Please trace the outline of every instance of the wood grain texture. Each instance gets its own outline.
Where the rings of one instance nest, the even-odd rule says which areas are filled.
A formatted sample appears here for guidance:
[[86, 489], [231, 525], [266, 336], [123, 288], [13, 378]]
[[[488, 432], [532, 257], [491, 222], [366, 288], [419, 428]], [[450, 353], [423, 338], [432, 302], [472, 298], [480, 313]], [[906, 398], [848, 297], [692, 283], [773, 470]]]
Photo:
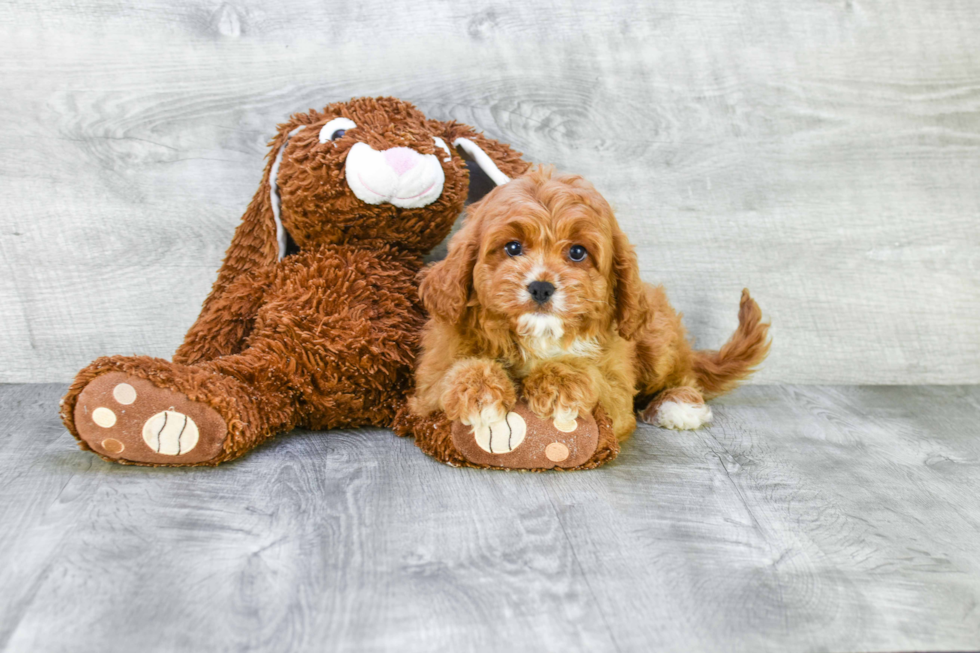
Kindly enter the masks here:
[[980, 648], [980, 509], [975, 498], [980, 494], [980, 387], [862, 387], [752, 386], [714, 403], [715, 424], [692, 434], [642, 427], [615, 462], [592, 472], [534, 474], [448, 468], [424, 456], [411, 442], [380, 430], [293, 433], [219, 469], [147, 469], [113, 465], [78, 450], [55, 416], [63, 385], [0, 387], [0, 650], [9, 651], [539, 651], [845, 651], [974, 650]]
[[463, 120], [513, 144], [533, 159], [586, 175], [609, 197], [639, 250], [645, 279], [664, 283], [701, 345], [717, 347], [734, 328], [739, 289], [748, 285], [772, 319], [775, 346], [758, 382], [947, 383], [980, 382], [980, 59], [977, 55], [980, 5], [972, 0], [817, 0], [720, 3], [711, 0], [617, 1], [600, 4], [425, 0], [414, 3], [284, 0], [280, 2], [52, 0], [41, 3], [0, 1], [0, 258], [0, 381], [64, 381], [97, 355], [139, 353], [169, 357], [196, 315], [240, 216], [259, 181], [266, 142], [276, 123], [295, 111], [358, 95], [389, 94], [412, 100], [433, 117]]

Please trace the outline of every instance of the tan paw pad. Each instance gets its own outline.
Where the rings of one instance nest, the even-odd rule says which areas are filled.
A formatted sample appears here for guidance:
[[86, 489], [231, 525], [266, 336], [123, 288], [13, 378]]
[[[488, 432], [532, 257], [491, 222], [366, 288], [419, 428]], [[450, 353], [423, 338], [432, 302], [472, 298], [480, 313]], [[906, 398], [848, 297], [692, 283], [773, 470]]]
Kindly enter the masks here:
[[554, 462], [561, 462], [567, 459], [569, 455], [569, 449], [565, 444], [558, 442], [553, 442], [545, 447], [545, 454], [548, 459]]
[[126, 405], [130, 405], [134, 403], [137, 397], [136, 389], [131, 385], [127, 383], [118, 383], [113, 389], [113, 397], [119, 404]]
[[92, 413], [92, 421], [99, 426], [103, 428], [110, 428], [115, 425], [117, 419], [115, 414], [111, 409], [104, 407], [96, 407]]
[[573, 433], [578, 427], [578, 422], [574, 419], [564, 419], [556, 418], [553, 423], [554, 428], [565, 433]]
[[489, 453], [498, 455], [508, 453], [516, 449], [524, 440], [527, 428], [525, 420], [518, 414], [514, 412], [509, 412], [504, 419], [492, 424], [480, 426], [474, 430], [474, 437], [480, 448]]
[[161, 454], [174, 456], [191, 451], [197, 444], [199, 437], [199, 433], [196, 423], [188, 416], [177, 411], [167, 410], [158, 413], [147, 420], [144, 424], [142, 431], [143, 441], [154, 451]]
[[112, 454], [118, 454], [122, 452], [125, 448], [124, 444], [118, 440], [113, 438], [107, 438], [101, 442], [103, 448], [108, 452]]

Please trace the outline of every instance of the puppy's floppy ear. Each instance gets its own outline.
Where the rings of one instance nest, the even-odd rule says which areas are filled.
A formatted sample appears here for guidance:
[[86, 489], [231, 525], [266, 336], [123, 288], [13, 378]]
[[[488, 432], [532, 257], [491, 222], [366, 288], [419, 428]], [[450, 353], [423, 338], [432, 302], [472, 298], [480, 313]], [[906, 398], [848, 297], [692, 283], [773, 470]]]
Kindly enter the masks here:
[[486, 136], [465, 124], [450, 121], [443, 124], [447, 140], [456, 153], [464, 159], [469, 170], [470, 182], [467, 203], [472, 203], [480, 200], [495, 187], [525, 173], [531, 164], [521, 158], [522, 154], [509, 146]]
[[477, 259], [479, 247], [479, 216], [471, 214], [462, 228], [450, 239], [447, 258], [430, 265], [423, 271], [419, 291], [419, 295], [426, 309], [430, 314], [452, 323], [458, 322], [462, 316], [468, 301], [473, 282], [473, 270]]
[[613, 234], [613, 247], [612, 276], [614, 280], [615, 313], [619, 334], [626, 339], [630, 339], [645, 322], [650, 312], [644, 285], [640, 276], [638, 261], [634, 247], [620, 228], [616, 224]]

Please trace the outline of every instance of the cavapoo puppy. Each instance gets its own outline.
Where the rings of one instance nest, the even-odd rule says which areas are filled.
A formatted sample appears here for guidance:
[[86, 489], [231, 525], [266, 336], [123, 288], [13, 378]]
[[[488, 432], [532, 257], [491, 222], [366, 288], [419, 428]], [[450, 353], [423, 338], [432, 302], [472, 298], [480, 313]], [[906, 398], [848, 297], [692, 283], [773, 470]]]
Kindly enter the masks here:
[[614, 434], [622, 441], [635, 429], [637, 408], [643, 421], [668, 428], [695, 429], [712, 419], [704, 399], [726, 393], [752, 372], [768, 353], [767, 324], [761, 323], [761, 310], [746, 290], [742, 293], [738, 329], [721, 351], [693, 351], [679, 317], [668, 302], [663, 288], [642, 283], [634, 249], [621, 230], [608, 203], [589, 182], [577, 176], [556, 176], [550, 168], [539, 168], [492, 191], [484, 200], [471, 206], [465, 226], [450, 241], [448, 257], [426, 269], [419, 293], [431, 317], [425, 328], [411, 409], [417, 416], [443, 410], [448, 418], [476, 427], [501, 421], [520, 396], [539, 417], [567, 422], [601, 405], [612, 421]]

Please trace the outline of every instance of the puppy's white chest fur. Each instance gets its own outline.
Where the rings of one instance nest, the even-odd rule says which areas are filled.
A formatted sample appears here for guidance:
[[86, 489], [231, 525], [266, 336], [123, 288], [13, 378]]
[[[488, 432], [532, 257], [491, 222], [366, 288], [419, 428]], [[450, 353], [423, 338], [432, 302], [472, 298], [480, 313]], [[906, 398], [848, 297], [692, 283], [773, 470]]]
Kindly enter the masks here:
[[578, 338], [567, 344], [562, 343], [564, 332], [562, 321], [558, 316], [530, 313], [520, 316], [518, 324], [518, 342], [525, 360], [536, 360], [552, 358], [563, 356], [592, 357], [599, 353], [599, 345], [595, 338], [582, 339]]

